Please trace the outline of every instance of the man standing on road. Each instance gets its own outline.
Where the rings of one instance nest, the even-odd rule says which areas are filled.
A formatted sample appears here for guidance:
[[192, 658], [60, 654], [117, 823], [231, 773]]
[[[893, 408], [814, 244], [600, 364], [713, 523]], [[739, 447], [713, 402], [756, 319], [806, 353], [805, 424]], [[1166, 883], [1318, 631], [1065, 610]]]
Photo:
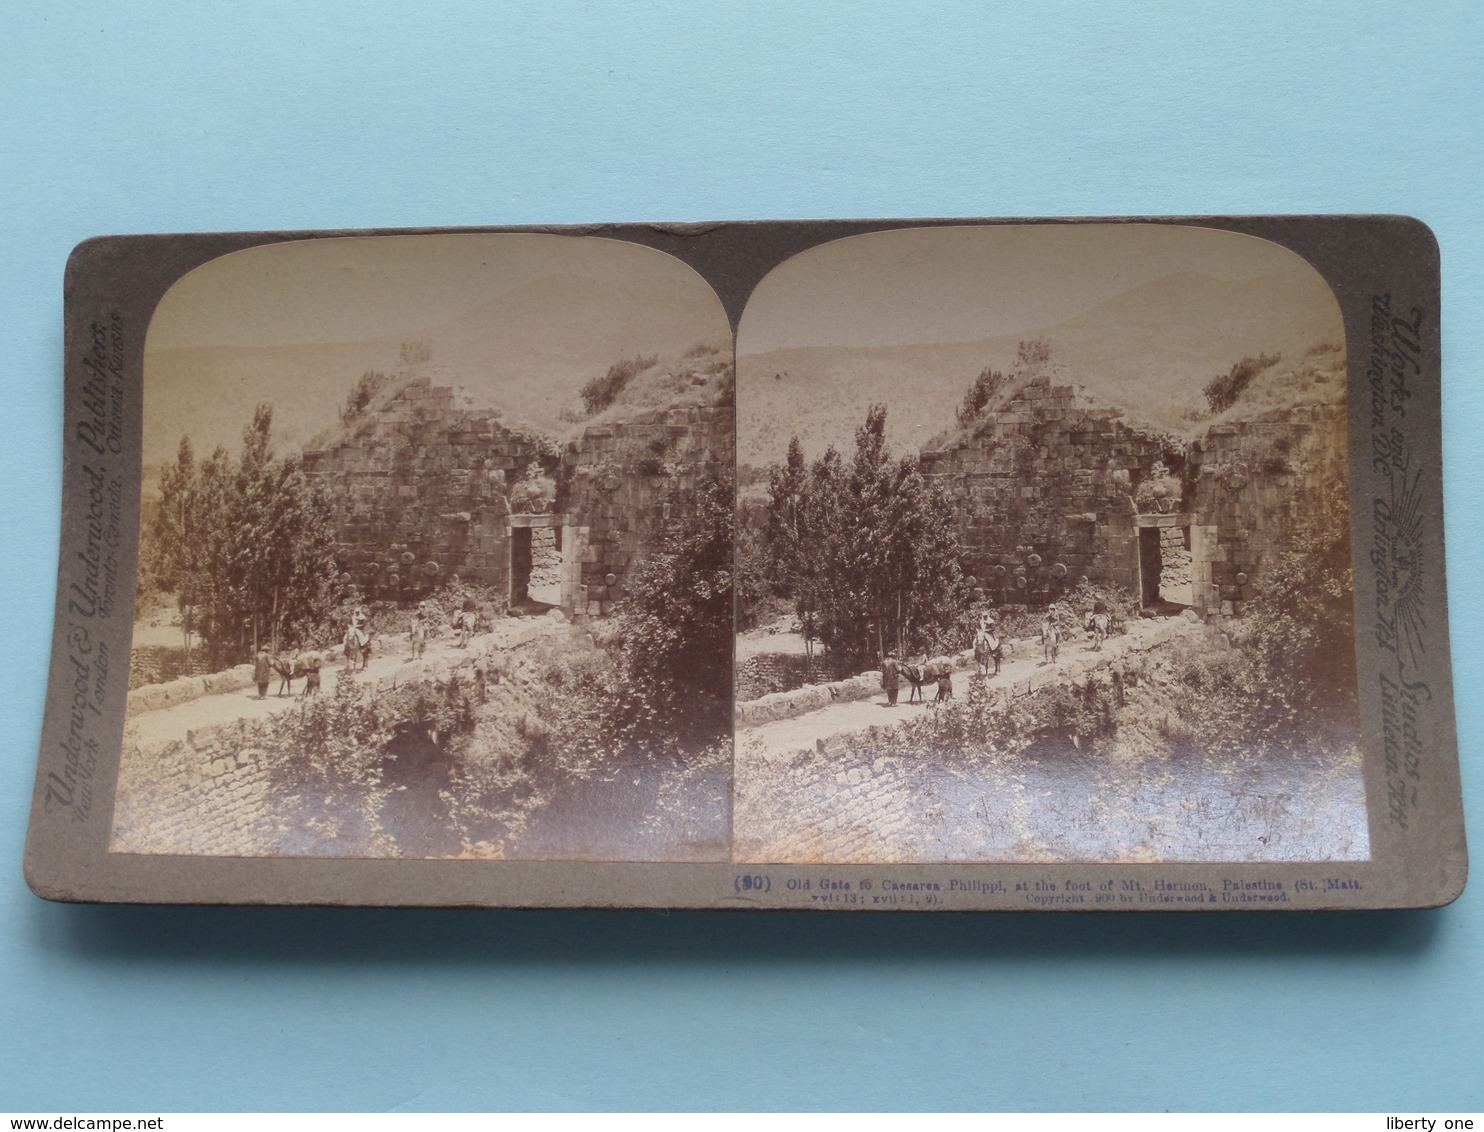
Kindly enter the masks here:
[[258, 690], [258, 699], [265, 699], [267, 695], [267, 690], [272, 674], [272, 660], [265, 645], [260, 644], [254, 659], [254, 677]]
[[893, 653], [889, 651], [882, 663], [882, 686], [887, 695], [887, 706], [896, 706], [899, 689], [899, 665]]
[[1048, 608], [1042, 621], [1040, 633], [1044, 656], [1043, 665], [1056, 663], [1059, 652], [1059, 641], [1061, 633], [1059, 622], [1059, 609], [1057, 603], [1052, 603]]
[[425, 651], [428, 632], [428, 628], [424, 611], [421, 607], [414, 615], [409, 635], [411, 647], [412, 660], [421, 659]]

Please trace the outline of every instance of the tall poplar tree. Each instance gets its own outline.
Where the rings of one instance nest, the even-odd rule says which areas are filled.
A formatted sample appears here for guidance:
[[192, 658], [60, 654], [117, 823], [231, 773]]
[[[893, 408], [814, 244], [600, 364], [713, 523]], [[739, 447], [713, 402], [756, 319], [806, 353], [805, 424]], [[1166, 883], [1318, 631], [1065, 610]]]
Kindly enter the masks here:
[[795, 439], [783, 464], [774, 468], [770, 480], [770, 559], [773, 581], [792, 596], [806, 635], [816, 632], [838, 672], [877, 661], [890, 648], [902, 655], [952, 646], [951, 631], [967, 598], [953, 509], [943, 489], [923, 476], [915, 455], [893, 460], [885, 439], [886, 407], [873, 404], [856, 435], [856, 450], [848, 467], [832, 447], [805, 472], [801, 447]]
[[260, 643], [276, 649], [286, 642], [298, 644], [326, 614], [335, 601], [334, 537], [328, 503], [304, 473], [299, 456], [275, 457], [271, 444], [272, 410], [261, 405], [244, 433], [242, 450], [236, 461], [220, 446], [204, 461], [196, 461], [188, 439], [183, 438], [176, 461], [161, 477], [161, 504], [153, 528], [161, 584], [176, 592], [188, 649], [192, 633], [199, 636], [212, 666], [246, 659]]

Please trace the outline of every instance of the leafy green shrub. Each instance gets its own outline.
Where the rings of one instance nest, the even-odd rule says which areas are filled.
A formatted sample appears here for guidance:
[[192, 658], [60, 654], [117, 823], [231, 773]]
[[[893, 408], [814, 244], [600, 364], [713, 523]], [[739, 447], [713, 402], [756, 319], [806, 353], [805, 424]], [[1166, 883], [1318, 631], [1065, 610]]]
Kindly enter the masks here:
[[646, 746], [676, 740], [686, 749], [730, 733], [734, 618], [733, 550], [735, 521], [733, 479], [729, 465], [713, 464], [704, 468], [687, 507], [671, 507], [675, 518], [667, 523], [657, 548], [632, 569], [617, 621], [622, 658], [623, 728]]
[[1331, 477], [1303, 512], [1303, 518], [1288, 531], [1280, 548], [1265, 561], [1254, 582], [1256, 596], [1246, 604], [1242, 618], [1236, 623], [1234, 639], [1246, 651], [1260, 658], [1270, 683], [1286, 689], [1311, 716], [1355, 700], [1356, 680], [1348, 495], [1348, 486], [1343, 477]]
[[1166, 664], [1177, 724], [1171, 740], [1188, 748], [1213, 752], [1292, 750], [1331, 744], [1339, 737], [1354, 737], [1358, 720], [1346, 483], [1334, 478], [1306, 511], [1306, 518], [1289, 532], [1282, 548], [1265, 562], [1254, 582], [1256, 597], [1247, 602], [1242, 616], [1229, 623], [1232, 649], [1176, 649]]
[[1184, 488], [1181, 480], [1175, 476], [1163, 460], [1157, 460], [1139, 483], [1135, 493], [1136, 504], [1141, 511], [1167, 514], [1180, 510]]
[[766, 509], [744, 502], [739, 506], [734, 565], [735, 571], [737, 629], [744, 631], [786, 612], [792, 608], [792, 603], [779, 593], [769, 576], [770, 554], [767, 543]]
[[651, 355], [622, 359], [609, 367], [605, 374], [590, 380], [580, 389], [580, 396], [588, 415], [594, 415], [610, 407], [635, 376], [657, 364], [659, 357]]
[[160, 499], [142, 553], [155, 586], [176, 593], [184, 632], [199, 634], [212, 670], [247, 659], [261, 641], [274, 650], [312, 640], [315, 629], [342, 594], [335, 565], [335, 537], [330, 504], [319, 484], [305, 473], [301, 456], [274, 457], [271, 441], [272, 407], [259, 404], [235, 459], [220, 445], [205, 461], [197, 461], [188, 438], [182, 438], [175, 462], [162, 470]]
[[1045, 364], [1050, 360], [1051, 354], [1050, 344], [1045, 339], [1038, 338], [1030, 340], [1021, 340], [1018, 344], [1015, 371], [1023, 371], [1033, 366]]
[[463, 679], [455, 672], [443, 679], [414, 681], [383, 693], [379, 707], [383, 717], [395, 731], [417, 730], [426, 734], [437, 747], [444, 749], [452, 738], [469, 730], [474, 722], [476, 690], [471, 681]]
[[402, 367], [407, 368], [427, 363], [432, 359], [432, 346], [427, 340], [405, 340], [400, 344], [399, 360]]
[[375, 398], [387, 384], [388, 378], [384, 372], [368, 370], [363, 373], [353, 388], [340, 412], [340, 420], [343, 426], [348, 426], [360, 418]]
[[953, 507], [942, 485], [924, 476], [914, 455], [893, 459], [885, 440], [886, 406], [872, 405], [856, 435], [855, 455], [848, 465], [833, 447], [808, 465], [796, 437], [790, 444], [785, 462], [771, 469], [767, 548], [769, 584], [793, 598], [805, 638], [821, 640], [837, 676], [874, 666], [889, 648], [902, 655], [957, 646], [957, 619], [968, 598]]
[[1261, 354], [1257, 357], [1247, 356], [1235, 363], [1227, 373], [1213, 377], [1203, 386], [1203, 392], [1213, 413], [1220, 413], [1232, 407], [1258, 374], [1275, 365], [1281, 360], [1281, 354]]
[[556, 499], [556, 482], [544, 473], [539, 463], [533, 462], [528, 467], [526, 473], [511, 489], [509, 500], [512, 512], [527, 514], [537, 514], [547, 512]]
[[735, 407], [736, 377], [735, 367], [729, 360], [717, 371], [717, 379], [715, 384], [716, 396], [715, 404], [725, 407]]
[[556, 774], [556, 781], [583, 778], [624, 759], [666, 757], [687, 761], [699, 751], [728, 737], [731, 723], [733, 604], [732, 557], [733, 503], [730, 468], [714, 464], [703, 471], [694, 490], [675, 489], [672, 514], [653, 551], [631, 568], [626, 595], [609, 623], [592, 626], [593, 638], [578, 629], [559, 642], [547, 641], [535, 646], [529, 666], [538, 695], [520, 713], [520, 735], [531, 751], [531, 773], [539, 783], [544, 775]]
[[979, 414], [1005, 384], [1005, 375], [986, 366], [966, 391], [962, 403], [955, 413], [959, 426], [968, 428], [977, 418]]
[[269, 768], [280, 784], [316, 788], [374, 788], [381, 783], [386, 744], [394, 734], [393, 721], [374, 696], [366, 696], [364, 686], [348, 672], [341, 672], [330, 694], [306, 698], [294, 708], [259, 725], [256, 741], [268, 756]]
[[395, 841], [382, 825], [382, 815], [390, 790], [384, 783], [385, 767], [390, 756], [386, 746], [395, 733], [392, 721], [378, 704], [348, 672], [342, 672], [329, 695], [304, 699], [295, 709], [248, 726], [251, 744], [261, 750], [271, 786], [283, 801], [280, 835], [291, 842], [309, 836], [331, 845], [337, 853], [361, 853], [377, 856], [396, 856]]
[[1117, 704], [1112, 678], [1092, 678], [1080, 685], [1053, 685], [1003, 702], [984, 678], [972, 677], [962, 698], [935, 705], [896, 728], [869, 732], [850, 741], [853, 750], [874, 757], [897, 756], [919, 757], [931, 761], [972, 759], [1004, 755], [1021, 756], [1036, 746], [1046, 750], [1068, 749], [1108, 737], [1115, 728]]

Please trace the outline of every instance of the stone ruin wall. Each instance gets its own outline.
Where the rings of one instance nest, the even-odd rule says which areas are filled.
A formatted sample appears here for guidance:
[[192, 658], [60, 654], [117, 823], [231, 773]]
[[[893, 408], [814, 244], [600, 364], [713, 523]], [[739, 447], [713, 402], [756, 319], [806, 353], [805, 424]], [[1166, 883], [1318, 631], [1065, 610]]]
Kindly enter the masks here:
[[1000, 411], [986, 415], [975, 435], [947, 448], [922, 453], [921, 470], [947, 488], [957, 516], [961, 539], [968, 548], [967, 568], [991, 602], [1051, 602], [1084, 575], [1138, 591], [1138, 537], [1132, 521], [1136, 488], [1166, 452], [1159, 436], [1129, 427], [1118, 410], [1089, 405], [1074, 388], [1041, 378], [1030, 382]]
[[564, 533], [564, 559], [569, 563], [563, 603], [577, 616], [605, 616], [625, 591], [625, 579], [640, 557], [657, 544], [666, 523], [695, 515], [697, 486], [706, 464], [720, 464], [730, 471], [735, 453], [733, 412], [728, 405], [652, 410], [626, 421], [590, 426], [581, 438], [570, 442], [563, 456], [556, 507], [561, 516]]
[[453, 577], [507, 591], [510, 565], [509, 490], [542, 454], [538, 437], [504, 425], [499, 412], [457, 406], [453, 389], [421, 379], [408, 385], [382, 407], [354, 426], [352, 436], [334, 447], [305, 453], [306, 471], [319, 478], [331, 500], [342, 568], [370, 599], [413, 601]]
[[711, 406], [650, 410], [623, 421], [591, 425], [559, 455], [546, 456], [543, 439], [503, 425], [498, 411], [457, 407], [452, 388], [433, 386], [425, 379], [412, 383], [355, 427], [353, 434], [335, 447], [305, 453], [306, 470], [322, 481], [331, 499], [342, 567], [370, 598], [411, 602], [453, 577], [510, 592], [513, 547], [509, 490], [535, 462], [559, 481], [554, 514], [514, 517], [514, 526], [531, 528], [529, 592], [579, 617], [607, 615], [624, 590], [624, 578], [640, 556], [655, 543], [667, 519], [686, 517], [703, 465], [722, 460], [729, 469], [734, 457], [733, 415], [729, 406]]
[[1260, 414], [1250, 419], [1213, 425], [1201, 440], [1192, 443], [1189, 458], [1195, 484], [1187, 499], [1191, 520], [1194, 604], [1208, 613], [1226, 616], [1241, 613], [1242, 602], [1253, 596], [1257, 573], [1265, 558], [1280, 547], [1285, 534], [1306, 520], [1321, 503], [1326, 485], [1348, 480], [1347, 412], [1343, 403], [1301, 405]]
[[1027, 384], [1002, 411], [986, 415], [977, 435], [922, 455], [922, 471], [947, 487], [968, 553], [966, 567], [992, 602], [1050, 602], [1084, 575], [1140, 592], [1136, 492], [1162, 458], [1183, 482], [1184, 497], [1175, 507], [1190, 523], [1192, 604], [1208, 618], [1236, 615], [1250, 596], [1262, 561], [1318, 501], [1325, 484], [1348, 476], [1346, 414], [1343, 403], [1302, 404], [1216, 424], [1189, 445], [1183, 464], [1159, 435], [1130, 426], [1118, 410], [1091, 406], [1071, 386], [1058, 386], [1043, 378]]
[[208, 672], [205, 649], [199, 649], [192, 653], [188, 661], [183, 645], [148, 645], [133, 647], [130, 652], [129, 683], [130, 690], [150, 685], [156, 685], [177, 679], [201, 676]]

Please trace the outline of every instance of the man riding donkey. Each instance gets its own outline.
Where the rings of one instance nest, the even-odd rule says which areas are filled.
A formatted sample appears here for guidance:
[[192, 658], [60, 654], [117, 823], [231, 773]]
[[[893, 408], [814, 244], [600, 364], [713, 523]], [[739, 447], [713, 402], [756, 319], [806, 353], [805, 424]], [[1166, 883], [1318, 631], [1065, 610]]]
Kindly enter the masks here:
[[371, 635], [366, 625], [368, 617], [364, 609], [358, 607], [352, 614], [343, 641], [348, 671], [364, 671], [368, 665], [371, 645]]
[[973, 647], [977, 675], [981, 677], [990, 677], [989, 668], [992, 661], [993, 667], [993, 676], [997, 677], [1000, 673], [1003, 651], [1003, 643], [998, 632], [994, 614], [989, 612], [981, 614], [979, 626], [974, 638]]
[[1084, 628], [1094, 640], [1092, 651], [1101, 651], [1103, 643], [1109, 634], [1110, 624], [1110, 619], [1104, 599], [1100, 597], [1096, 597], [1091, 611], [1084, 616]]

